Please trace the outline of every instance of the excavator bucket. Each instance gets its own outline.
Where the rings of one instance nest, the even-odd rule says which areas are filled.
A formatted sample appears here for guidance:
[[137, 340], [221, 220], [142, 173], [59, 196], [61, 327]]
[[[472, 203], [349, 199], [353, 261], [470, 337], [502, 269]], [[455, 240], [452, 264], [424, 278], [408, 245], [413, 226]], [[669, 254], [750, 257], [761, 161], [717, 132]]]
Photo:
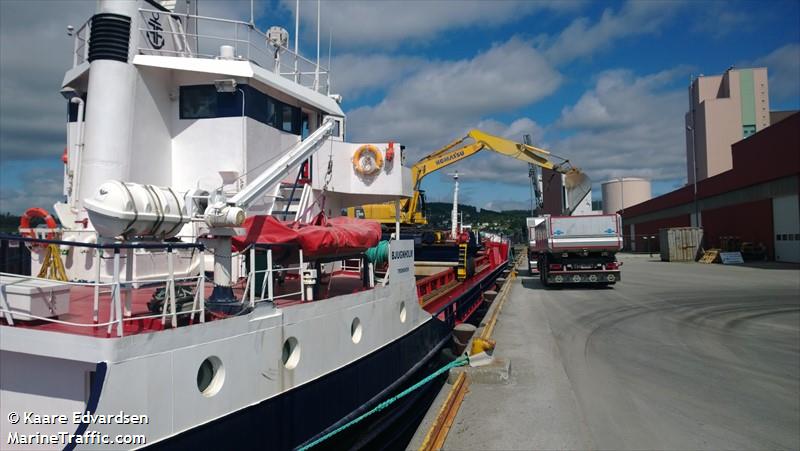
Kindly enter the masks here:
[[581, 187], [586, 188], [591, 188], [591, 181], [588, 176], [579, 169], [575, 168], [571, 168], [565, 175], [564, 182], [565, 186], [568, 190], [577, 188]]
[[565, 173], [564, 182], [569, 209], [568, 213], [571, 214], [574, 210], [587, 195], [591, 191], [592, 183], [589, 177], [579, 169], [575, 168], [572, 168]]
[[[571, 167], [568, 161], [556, 156], [545, 150], [533, 146], [512, 141], [504, 138], [489, 134], [479, 130], [473, 129], [467, 134], [475, 141], [494, 151], [511, 157], [529, 163], [564, 174], [564, 182], [569, 208], [567, 214], [571, 214], [591, 190], [591, 181], [587, 175], [578, 169]], [[555, 164], [554, 157], [563, 161]]]

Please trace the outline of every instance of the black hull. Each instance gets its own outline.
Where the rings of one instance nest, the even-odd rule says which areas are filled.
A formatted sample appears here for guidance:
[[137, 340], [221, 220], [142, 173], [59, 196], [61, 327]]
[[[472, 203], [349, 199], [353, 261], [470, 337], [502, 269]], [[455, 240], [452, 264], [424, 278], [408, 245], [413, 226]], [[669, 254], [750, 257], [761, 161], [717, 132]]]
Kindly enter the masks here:
[[[253, 406], [248, 407], [154, 444], [147, 448], [152, 450], [199, 449], [215, 450], [230, 449], [286, 450], [301, 446], [355, 418], [428, 375], [448, 362], [441, 357], [441, 350], [449, 343], [450, 329], [444, 322], [432, 319], [408, 335], [332, 373]], [[396, 402], [386, 409], [369, 417], [325, 441], [312, 449], [404, 449], [430, 404], [446, 378], [445, 374]]]

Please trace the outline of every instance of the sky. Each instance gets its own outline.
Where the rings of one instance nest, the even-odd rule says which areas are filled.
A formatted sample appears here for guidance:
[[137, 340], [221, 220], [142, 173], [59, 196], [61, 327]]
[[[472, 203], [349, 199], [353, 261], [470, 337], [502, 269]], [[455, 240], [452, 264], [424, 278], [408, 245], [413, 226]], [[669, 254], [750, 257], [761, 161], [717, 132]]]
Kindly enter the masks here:
[[[720, 74], [730, 67], [768, 67], [770, 110], [800, 109], [800, 0], [741, 1], [641, 1], [615, 2], [553, 1], [329, 1], [321, 2], [322, 63], [331, 62], [333, 92], [341, 94], [348, 119], [348, 142], [395, 141], [405, 145], [411, 162], [476, 128], [521, 141], [524, 134], [531, 134], [536, 145], [568, 159], [594, 180], [593, 198], [600, 199], [599, 183], [614, 177], [635, 176], [651, 179], [655, 196], [671, 191], [687, 183], [683, 116], [688, 108], [688, 85], [693, 76]], [[59, 94], [61, 79], [71, 64], [72, 40], [66, 34], [67, 25], [79, 26], [94, 13], [95, 0], [0, 0], [0, 212], [19, 213], [34, 205], [50, 209], [60, 196], [63, 167], [60, 159], [65, 143], [66, 102]], [[519, 161], [485, 152], [426, 178], [423, 185], [430, 201], [452, 201], [452, 182], [446, 173], [459, 171], [461, 202], [494, 210], [530, 208], [530, 189], [527, 167]], [[254, 0], [255, 22], [261, 30], [278, 24], [294, 35], [295, 0]], [[249, 0], [196, 0], [201, 15], [249, 20]], [[300, 52], [310, 58], [316, 54], [316, 1], [301, 1]]]

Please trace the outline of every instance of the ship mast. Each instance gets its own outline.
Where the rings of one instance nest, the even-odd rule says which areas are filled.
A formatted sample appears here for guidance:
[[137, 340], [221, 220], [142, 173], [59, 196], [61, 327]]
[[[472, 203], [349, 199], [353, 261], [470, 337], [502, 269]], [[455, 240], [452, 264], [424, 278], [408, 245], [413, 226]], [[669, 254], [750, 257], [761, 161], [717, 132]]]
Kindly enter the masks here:
[[451, 239], [457, 239], [458, 233], [458, 192], [459, 190], [458, 173], [456, 172], [452, 174], [455, 182], [454, 190], [453, 205], [451, 215]]

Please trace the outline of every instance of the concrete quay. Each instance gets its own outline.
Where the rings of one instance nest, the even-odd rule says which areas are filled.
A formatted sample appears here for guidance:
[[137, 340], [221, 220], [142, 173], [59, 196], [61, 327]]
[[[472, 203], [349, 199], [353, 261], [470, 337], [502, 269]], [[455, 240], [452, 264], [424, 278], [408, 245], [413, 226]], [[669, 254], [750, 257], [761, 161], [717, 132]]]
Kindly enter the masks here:
[[[706, 265], [697, 263], [666, 263], [645, 255], [620, 255], [624, 263], [621, 282], [610, 288], [567, 287], [547, 290], [520, 267], [491, 336], [498, 343], [494, 355], [508, 368], [506, 377], [473, 377], [442, 448], [455, 450], [566, 449], [800, 449], [800, 267], [768, 264], [745, 266]], [[452, 385], [445, 385], [409, 447], [418, 447]]]

